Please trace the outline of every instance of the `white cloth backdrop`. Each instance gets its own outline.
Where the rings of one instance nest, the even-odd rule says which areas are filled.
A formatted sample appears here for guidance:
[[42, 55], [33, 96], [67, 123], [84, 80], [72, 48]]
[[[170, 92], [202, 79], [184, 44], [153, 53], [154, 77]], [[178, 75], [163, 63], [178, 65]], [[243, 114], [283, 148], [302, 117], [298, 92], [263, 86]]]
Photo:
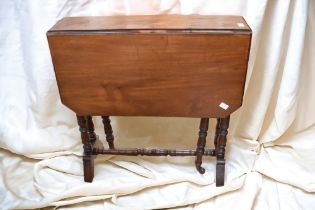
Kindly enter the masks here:
[[[315, 103], [315, 23], [315, 0], [308, 0], [250, 0], [209, 0], [192, 1], [188, 0], [156, 0], [144, 1], [136, 0], [114, 1], [87, 0], [75, 1], [67, 0], [45, 1], [37, 0], [9, 1], [1, 0], [0, 5], [0, 172], [0, 209], [50, 208], [63, 209], [148, 209], [159, 208], [198, 209], [208, 209], [279, 210], [315, 209]], [[193, 158], [100, 156], [96, 161], [95, 176], [93, 184], [84, 183], [81, 157], [82, 147], [74, 113], [61, 104], [55, 78], [45, 33], [55, 22], [65, 16], [133, 15], [134, 14], [182, 14], [243, 15], [253, 30], [252, 45], [243, 106], [232, 115], [227, 152], [225, 187], [215, 188], [214, 173], [215, 159], [205, 157], [204, 164], [207, 171], [203, 176], [195, 170]], [[113, 117], [113, 123], [117, 146], [142, 147], [169, 147], [194, 148], [196, 143], [199, 119], [175, 118], [133, 118]], [[100, 119], [96, 119], [97, 134], [104, 140]], [[208, 147], [212, 146], [213, 131], [208, 138]], [[211, 131], [214, 127], [215, 121], [211, 121]]]

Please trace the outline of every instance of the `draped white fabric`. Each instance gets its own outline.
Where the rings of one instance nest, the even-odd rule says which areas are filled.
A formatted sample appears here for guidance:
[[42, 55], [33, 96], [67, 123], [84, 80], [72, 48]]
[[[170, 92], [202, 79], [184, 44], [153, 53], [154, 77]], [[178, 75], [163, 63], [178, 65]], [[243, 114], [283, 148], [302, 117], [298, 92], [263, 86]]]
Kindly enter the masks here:
[[[20, 1], [0, 1], [0, 174], [0, 209], [23, 209], [43, 207], [61, 209], [155, 209], [167, 208], [190, 209], [240, 209], [244, 210], [277, 209], [315, 209], [315, 96], [313, 91], [315, 87], [315, 1], [311, 0], [263, 0], [259, 1], [231, 0], [224, 1], [154, 0], [145, 1], [135, 0], [116, 1], [84, 0], [78, 1], [62, 0], [50, 1], [30, 0]], [[67, 108], [61, 104], [45, 33], [55, 22], [65, 16], [134, 15], [156, 14], [182, 14], [243, 15], [253, 30], [253, 37], [243, 105], [232, 117], [227, 149], [226, 182], [224, 187], [216, 188], [214, 181], [215, 159], [206, 157], [203, 164], [207, 172], [202, 176], [195, 170], [193, 157], [145, 157], [97, 156], [95, 168], [95, 177], [93, 183], [84, 183], [81, 157], [82, 147], [75, 115]], [[152, 118], [112, 117], [117, 147], [194, 148], [196, 144], [199, 120], [184, 118]], [[207, 146], [212, 147], [215, 120], [212, 120]], [[94, 118], [97, 127], [96, 131], [102, 140], [104, 136], [100, 119]]]

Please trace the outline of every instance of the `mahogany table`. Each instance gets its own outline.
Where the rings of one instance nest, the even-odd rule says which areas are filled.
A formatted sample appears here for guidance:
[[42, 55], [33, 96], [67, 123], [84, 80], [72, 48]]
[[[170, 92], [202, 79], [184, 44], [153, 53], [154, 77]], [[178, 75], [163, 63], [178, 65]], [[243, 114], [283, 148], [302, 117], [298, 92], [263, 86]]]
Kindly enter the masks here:
[[[195, 164], [198, 171], [203, 174], [206, 170], [201, 166], [203, 155], [216, 156], [216, 186], [224, 186], [225, 156], [225, 149], [229, 124], [230, 114], [240, 107], [242, 103], [251, 39], [251, 30], [243, 18], [238, 16], [164, 15], [162, 16], [124, 16], [102, 17], [68, 17], [64, 18], [54, 25], [47, 33], [48, 40], [61, 99], [64, 104], [76, 113], [84, 149], [83, 160], [85, 182], [92, 182], [94, 175], [93, 158], [98, 154], [129, 155], [144, 155], [157, 156], [161, 155], [180, 156], [196, 156]], [[109, 116], [153, 116], [201, 118], [199, 136], [195, 150], [144, 149], [118, 149], [114, 147], [114, 138]], [[101, 116], [103, 120], [105, 133], [109, 148], [98, 147], [95, 143], [96, 137], [92, 120], [92, 116]], [[217, 118], [217, 123], [214, 141], [215, 149], [205, 149], [209, 118]]]

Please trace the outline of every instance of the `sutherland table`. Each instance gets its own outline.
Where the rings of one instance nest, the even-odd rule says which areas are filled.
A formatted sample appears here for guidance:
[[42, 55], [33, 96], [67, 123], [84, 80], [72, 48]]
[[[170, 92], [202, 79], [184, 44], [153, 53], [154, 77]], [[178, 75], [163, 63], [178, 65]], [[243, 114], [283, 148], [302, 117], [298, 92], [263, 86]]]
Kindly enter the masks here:
[[[61, 20], [47, 32], [49, 45], [62, 103], [68, 107], [76, 113], [84, 149], [83, 160], [85, 182], [92, 182], [94, 175], [93, 159], [98, 154], [129, 155], [143, 155], [158, 156], [162, 155], [179, 156], [196, 156], [195, 164], [198, 171], [203, 174], [206, 170], [201, 166], [203, 155], [216, 156], [216, 186], [224, 186], [225, 156], [225, 148], [228, 130], [230, 114], [241, 106], [242, 100], [251, 40], [251, 30], [243, 18], [239, 16], [232, 16], [166, 15], [164, 16], [124, 16], [102, 17], [68, 17]], [[114, 147], [114, 138], [109, 116], [153, 116], [201, 118], [199, 136], [195, 150], [142, 149], [118, 149]], [[101, 116], [103, 120], [105, 133], [109, 148], [97, 147], [92, 116]], [[217, 118], [217, 123], [214, 141], [215, 149], [205, 149], [209, 118]]]

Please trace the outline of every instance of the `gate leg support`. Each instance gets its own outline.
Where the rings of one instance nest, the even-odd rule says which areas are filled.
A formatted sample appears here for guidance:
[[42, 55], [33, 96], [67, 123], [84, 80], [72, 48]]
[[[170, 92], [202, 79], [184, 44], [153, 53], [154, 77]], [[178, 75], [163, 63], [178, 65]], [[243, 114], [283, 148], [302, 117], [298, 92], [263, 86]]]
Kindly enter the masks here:
[[226, 116], [228, 117], [218, 119], [217, 124], [218, 122], [215, 137], [215, 147], [217, 160], [216, 167], [216, 185], [217, 187], [224, 186], [225, 168], [225, 149], [227, 138], [229, 124], [230, 116]]
[[94, 158], [92, 154], [92, 151], [94, 136], [96, 140], [96, 137], [94, 132], [94, 128], [91, 116], [77, 116], [77, 121], [79, 125], [79, 129], [81, 133], [81, 138], [83, 145], [84, 152], [83, 153], [83, 157], [84, 177], [84, 181], [87, 182], [92, 182], [94, 177]]
[[195, 165], [197, 170], [199, 171], [199, 173], [203, 174], [205, 173], [205, 169], [201, 166], [202, 162], [202, 157], [204, 153], [206, 143], [206, 139], [209, 123], [209, 118], [201, 118], [199, 129], [199, 136], [197, 144], [196, 153]]
[[111, 126], [111, 122], [109, 116], [102, 116], [102, 121], [104, 125], [104, 129], [106, 137], [106, 142], [107, 140], [110, 149], [114, 149], [114, 140], [113, 131]]

